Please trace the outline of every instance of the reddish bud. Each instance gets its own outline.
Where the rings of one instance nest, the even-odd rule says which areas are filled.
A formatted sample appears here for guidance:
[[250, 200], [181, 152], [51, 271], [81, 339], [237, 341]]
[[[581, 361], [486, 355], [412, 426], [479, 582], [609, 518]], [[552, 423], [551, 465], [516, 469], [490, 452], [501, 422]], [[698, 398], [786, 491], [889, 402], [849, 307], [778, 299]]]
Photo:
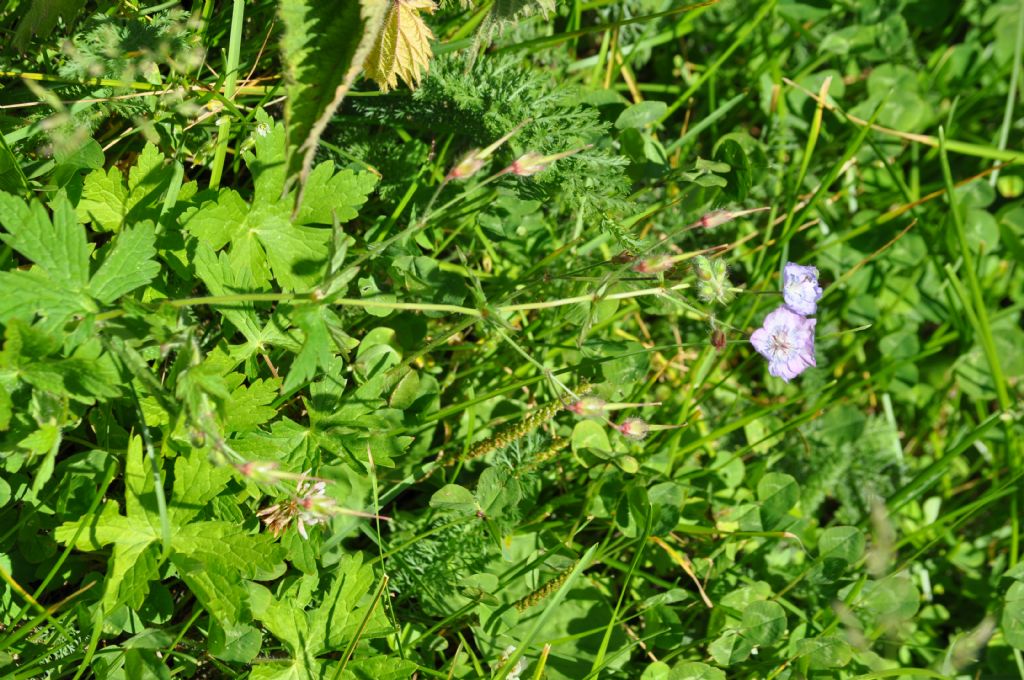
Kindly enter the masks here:
[[616, 427], [621, 434], [627, 438], [639, 441], [645, 439], [650, 430], [650, 426], [643, 420], [639, 418], [628, 418]]
[[711, 342], [714, 348], [718, 351], [723, 351], [726, 345], [726, 335], [724, 331], [719, 328], [712, 329], [711, 338]]
[[483, 167], [485, 163], [485, 158], [481, 156], [481, 150], [475, 149], [464, 156], [448, 173], [446, 180], [461, 179], [465, 179], [471, 177]]
[[654, 274], [664, 272], [672, 268], [674, 263], [672, 257], [663, 255], [639, 260], [632, 267], [633, 271], [644, 274]]
[[530, 176], [538, 173], [548, 168], [547, 159], [539, 154], [534, 152], [527, 152], [514, 162], [509, 168], [509, 172], [521, 176]]
[[569, 411], [574, 413], [583, 417], [595, 417], [600, 415], [604, 412], [606, 404], [605, 400], [595, 397], [585, 397], [567, 407]]
[[735, 216], [732, 212], [725, 210], [715, 210], [701, 217], [700, 222], [701, 226], [708, 229], [717, 227], [732, 220]]

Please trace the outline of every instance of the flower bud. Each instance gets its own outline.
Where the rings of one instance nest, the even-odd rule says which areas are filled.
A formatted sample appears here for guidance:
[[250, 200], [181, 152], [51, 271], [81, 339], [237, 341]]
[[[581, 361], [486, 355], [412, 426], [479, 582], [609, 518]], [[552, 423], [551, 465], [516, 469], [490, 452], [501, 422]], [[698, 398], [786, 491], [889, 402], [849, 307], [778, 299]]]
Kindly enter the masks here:
[[509, 168], [509, 172], [521, 176], [531, 176], [545, 170], [548, 166], [547, 159], [539, 154], [534, 152], [527, 152], [514, 162]]
[[726, 345], [726, 334], [721, 328], [713, 328], [711, 335], [711, 342], [716, 351], [722, 352]]
[[239, 473], [257, 483], [266, 484], [273, 484], [277, 482], [282, 478], [278, 470], [278, 464], [271, 461], [248, 461], [236, 466]]
[[474, 149], [465, 155], [448, 173], [446, 180], [461, 179], [466, 179], [477, 173], [484, 165], [486, 161], [479, 149]]
[[664, 272], [672, 268], [674, 262], [671, 256], [663, 255], [639, 260], [632, 267], [633, 271], [643, 274], [654, 274]]
[[583, 417], [598, 417], [605, 411], [606, 401], [598, 397], [584, 397], [567, 407], [569, 411], [574, 413]]
[[704, 228], [711, 229], [731, 221], [735, 216], [732, 212], [725, 210], [716, 210], [703, 215], [700, 220], [700, 225]]
[[616, 427], [621, 434], [627, 438], [638, 441], [645, 439], [650, 430], [649, 425], [643, 420], [639, 418], [628, 418]]

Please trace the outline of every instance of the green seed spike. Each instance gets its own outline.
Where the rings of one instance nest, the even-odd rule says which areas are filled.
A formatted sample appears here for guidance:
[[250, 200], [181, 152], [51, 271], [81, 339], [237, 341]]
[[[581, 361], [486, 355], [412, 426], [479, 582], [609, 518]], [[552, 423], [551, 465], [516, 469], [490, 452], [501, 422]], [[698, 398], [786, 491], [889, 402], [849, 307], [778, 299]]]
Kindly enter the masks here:
[[555, 437], [548, 447], [536, 454], [529, 463], [519, 469], [517, 475], [532, 472], [541, 466], [554, 458], [569, 445], [569, 440], [561, 437]]
[[[467, 461], [483, 456], [490, 452], [507, 446], [527, 435], [552, 418], [565, 406], [562, 402], [552, 402], [529, 413], [519, 421], [507, 427], [493, 436], [476, 444], [462, 458], [452, 457], [445, 459], [442, 464], [449, 466], [458, 461]], [[577, 388], [577, 395], [581, 396], [587, 393], [592, 389], [588, 383]]]
[[557, 577], [546, 583], [540, 588], [516, 602], [513, 606], [520, 612], [521, 612], [540, 603], [550, 595], [559, 589], [573, 571], [579, 562], [575, 562], [557, 576]]

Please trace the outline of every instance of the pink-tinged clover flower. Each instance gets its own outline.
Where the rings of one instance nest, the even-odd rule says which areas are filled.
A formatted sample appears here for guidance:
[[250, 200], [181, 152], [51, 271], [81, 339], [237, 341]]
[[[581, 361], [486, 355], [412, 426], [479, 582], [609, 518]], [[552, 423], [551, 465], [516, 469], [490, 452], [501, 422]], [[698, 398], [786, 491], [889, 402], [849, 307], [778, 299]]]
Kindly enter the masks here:
[[817, 302], [822, 296], [823, 292], [818, 282], [818, 269], [813, 266], [803, 266], [788, 261], [783, 270], [783, 294], [785, 303], [792, 311], [805, 316], [810, 316], [816, 314]]
[[750, 340], [755, 349], [769, 361], [769, 373], [788, 382], [810, 366], [816, 366], [814, 345], [815, 319], [802, 316], [786, 306], [780, 306], [766, 316], [762, 327], [753, 333]]

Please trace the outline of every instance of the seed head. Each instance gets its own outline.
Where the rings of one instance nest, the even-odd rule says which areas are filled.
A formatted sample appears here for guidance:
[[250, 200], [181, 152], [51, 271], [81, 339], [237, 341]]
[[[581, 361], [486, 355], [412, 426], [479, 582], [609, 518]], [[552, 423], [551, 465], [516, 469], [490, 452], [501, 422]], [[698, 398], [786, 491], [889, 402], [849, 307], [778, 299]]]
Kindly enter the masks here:
[[694, 270], [698, 280], [697, 291], [700, 298], [705, 302], [716, 302], [724, 305], [731, 301], [734, 297], [726, 263], [720, 259], [713, 259], [700, 255], [694, 258]]

